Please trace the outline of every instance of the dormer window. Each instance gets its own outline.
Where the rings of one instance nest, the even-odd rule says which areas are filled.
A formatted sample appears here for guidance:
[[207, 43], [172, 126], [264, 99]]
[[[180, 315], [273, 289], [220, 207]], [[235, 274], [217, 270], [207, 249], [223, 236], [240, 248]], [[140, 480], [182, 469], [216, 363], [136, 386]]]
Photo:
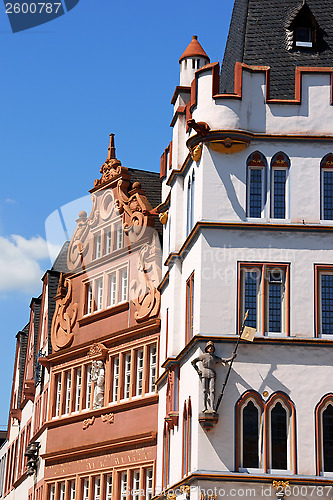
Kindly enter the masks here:
[[312, 48], [313, 44], [312, 39], [312, 32], [311, 28], [303, 27], [298, 27], [296, 30], [295, 39], [295, 43], [296, 47], [303, 47]]
[[290, 23], [287, 29], [287, 44], [288, 50], [297, 49], [295, 50], [312, 49], [315, 47], [317, 39], [317, 34], [319, 26], [315, 18], [306, 2], [305, 2], [294, 18]]

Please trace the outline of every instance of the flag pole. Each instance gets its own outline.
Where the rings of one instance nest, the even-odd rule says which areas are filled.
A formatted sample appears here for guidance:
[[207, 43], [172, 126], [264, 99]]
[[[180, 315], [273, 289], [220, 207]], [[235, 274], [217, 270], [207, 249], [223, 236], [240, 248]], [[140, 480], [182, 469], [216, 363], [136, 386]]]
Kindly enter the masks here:
[[235, 356], [234, 356], [237, 352], [238, 348], [241, 338], [241, 336], [244, 330], [246, 321], [249, 313], [249, 310], [247, 310], [245, 315], [244, 318], [240, 333], [234, 350], [232, 356], [233, 356], [229, 365], [228, 371], [219, 396], [216, 404], [215, 411], [216, 412], [217, 412], [221, 402], [228, 379], [230, 374], [233, 362], [235, 358]]

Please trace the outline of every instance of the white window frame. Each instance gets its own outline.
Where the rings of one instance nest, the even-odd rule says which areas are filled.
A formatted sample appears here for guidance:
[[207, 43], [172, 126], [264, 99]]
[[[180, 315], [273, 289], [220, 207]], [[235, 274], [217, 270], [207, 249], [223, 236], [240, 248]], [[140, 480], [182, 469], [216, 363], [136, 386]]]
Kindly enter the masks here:
[[59, 417], [61, 413], [61, 392], [62, 388], [61, 379], [61, 373], [58, 373], [56, 376], [56, 393], [55, 412], [55, 417]]
[[94, 304], [93, 303], [93, 284], [92, 282], [88, 282], [86, 285], [86, 293], [87, 297], [86, 314], [88, 315], [93, 313]]
[[85, 372], [86, 380], [86, 386], [85, 409], [88, 410], [90, 409], [91, 400], [92, 388], [92, 381], [91, 379], [92, 365], [90, 364], [86, 366], [86, 374]]
[[127, 482], [128, 478], [127, 476], [127, 472], [123, 472], [121, 473], [120, 490], [120, 500], [126, 500], [128, 491]]
[[112, 251], [112, 231], [111, 226], [107, 228], [106, 228], [104, 232], [105, 244], [105, 254], [107, 255], [111, 253]]
[[[250, 397], [243, 402], [240, 413], [240, 444], [240, 463], [239, 470], [240, 472], [257, 473], [264, 473], [263, 464], [263, 434], [264, 416], [262, 408], [258, 404], [254, 398]], [[258, 411], [259, 415], [258, 422], [258, 434], [259, 438], [258, 443], [258, 458], [259, 468], [245, 468], [243, 465], [243, 423], [244, 421], [243, 412], [246, 407], [250, 401], [252, 402]]]
[[99, 311], [103, 309], [103, 277], [100, 277], [95, 280], [96, 300], [96, 311]]
[[132, 495], [132, 499], [135, 500], [139, 500], [140, 498], [140, 469], [136, 469], [134, 470], [133, 471], [133, 478]]
[[106, 500], [112, 500], [112, 474], [108, 474], [106, 477]]
[[124, 245], [124, 234], [122, 222], [120, 222], [115, 225], [116, 238], [115, 245], [115, 250], [120, 250]]
[[114, 307], [117, 303], [117, 272], [113, 272], [108, 275], [109, 289], [109, 307]]
[[102, 241], [101, 234], [100, 232], [95, 234], [95, 259], [99, 259], [101, 257], [102, 253]]
[[157, 370], [157, 346], [156, 344], [149, 346], [149, 393], [155, 393], [155, 385]]
[[123, 398], [124, 400], [128, 400], [130, 396], [131, 376], [131, 366], [132, 362], [131, 357], [131, 352], [127, 352], [124, 356], [124, 393]]
[[118, 355], [113, 358], [113, 375], [112, 396], [112, 401], [113, 403], [117, 402], [118, 398], [119, 384], [120, 361], [120, 359], [119, 355]]
[[139, 349], [136, 353], [136, 393], [135, 391], [136, 396], [141, 396], [143, 392], [143, 381], [144, 361], [144, 353], [143, 349]]
[[100, 476], [95, 476], [94, 479], [94, 500], [100, 500], [101, 496], [101, 480]]
[[65, 481], [64, 481], [60, 483], [59, 488], [59, 500], [65, 500], [65, 491], [66, 485]]
[[75, 403], [75, 410], [77, 413], [80, 409], [81, 392], [82, 388], [82, 368], [80, 367], [79, 366], [76, 370], [76, 384]]
[[51, 484], [49, 487], [49, 500], [55, 500], [55, 484]]
[[76, 483], [75, 480], [72, 480], [70, 483], [70, 500], [75, 500]]
[[71, 376], [71, 370], [70, 370], [66, 372], [66, 383], [65, 402], [65, 410], [64, 414], [67, 415], [70, 413], [71, 393], [71, 387], [72, 383]]
[[145, 470], [146, 481], [145, 488], [146, 488], [145, 495], [145, 499], [147, 500], [151, 500], [151, 499], [153, 496], [154, 491], [153, 484], [153, 468], [149, 468]]
[[126, 267], [119, 269], [118, 273], [119, 279], [119, 303], [127, 302], [128, 300], [128, 269], [129, 268]]
[[89, 500], [89, 478], [85, 478], [83, 481], [83, 500]]

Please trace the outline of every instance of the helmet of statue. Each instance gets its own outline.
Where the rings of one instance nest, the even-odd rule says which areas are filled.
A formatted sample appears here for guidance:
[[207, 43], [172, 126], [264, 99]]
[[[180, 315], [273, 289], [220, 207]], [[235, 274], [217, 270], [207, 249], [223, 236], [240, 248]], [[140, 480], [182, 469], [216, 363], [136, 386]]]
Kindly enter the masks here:
[[213, 352], [215, 352], [215, 347], [213, 342], [212, 341], [208, 341], [205, 347], [205, 352], [208, 352], [208, 350], [211, 346], [213, 348]]

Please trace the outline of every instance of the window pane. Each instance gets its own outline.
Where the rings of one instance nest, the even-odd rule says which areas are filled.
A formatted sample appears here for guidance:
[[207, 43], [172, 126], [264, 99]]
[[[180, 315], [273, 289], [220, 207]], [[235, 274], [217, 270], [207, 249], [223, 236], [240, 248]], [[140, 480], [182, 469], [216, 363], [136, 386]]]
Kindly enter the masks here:
[[113, 385], [112, 402], [117, 402], [118, 393], [119, 377], [119, 356], [118, 356], [114, 358], [113, 371]]
[[90, 364], [86, 369], [86, 409], [89, 409], [90, 407], [91, 393], [92, 390], [91, 373], [92, 368]]
[[107, 476], [106, 481], [106, 500], [111, 500], [112, 496], [112, 476], [111, 474]]
[[151, 500], [151, 499], [153, 495], [153, 468], [152, 470], [151, 468], [146, 470], [146, 500]]
[[156, 370], [157, 353], [156, 346], [151, 346], [150, 351], [150, 358], [149, 379], [149, 392], [155, 392], [155, 388]]
[[130, 392], [131, 364], [131, 355], [130, 353], [125, 355], [125, 377], [124, 394], [124, 398], [127, 399], [129, 398]]
[[75, 411], [79, 411], [80, 407], [81, 389], [82, 381], [81, 372], [81, 368], [78, 368], [76, 372], [76, 390], [75, 407]]
[[257, 328], [257, 304], [258, 286], [259, 274], [255, 269], [251, 271], [245, 271], [244, 288], [244, 314], [248, 309], [249, 313], [246, 323], [246, 325], [253, 328]]
[[96, 287], [96, 295], [97, 293], [96, 302], [96, 308], [97, 310], [101, 310], [102, 309], [103, 295], [103, 279], [101, 278], [97, 280]]
[[139, 500], [140, 494], [140, 472], [141, 471], [137, 470], [133, 472], [133, 496], [132, 494], [133, 500]]
[[259, 419], [258, 410], [252, 401], [249, 402], [243, 411], [243, 468], [259, 468]]
[[249, 201], [249, 217], [261, 218], [262, 208], [262, 169], [255, 169], [251, 168], [249, 171], [250, 178], [249, 181], [250, 186]]
[[142, 393], [143, 372], [143, 362], [144, 360], [143, 351], [142, 349], [137, 351], [137, 365], [136, 384], [136, 395], [141, 395]]
[[281, 271], [273, 271], [269, 273], [269, 278], [268, 291], [269, 295], [268, 302], [269, 302], [268, 306], [269, 328], [269, 332], [281, 333], [282, 329], [282, 306], [283, 294], [282, 275]]
[[109, 276], [109, 305], [112, 306], [116, 305], [116, 273], [113, 273], [113, 274]]
[[83, 500], [89, 500], [89, 479], [85, 479], [84, 481], [83, 494]]
[[93, 305], [93, 298], [92, 289], [92, 285], [91, 283], [87, 285], [87, 314], [91, 314], [92, 313]]
[[278, 402], [271, 412], [271, 440], [272, 454], [271, 452], [272, 461], [271, 468], [274, 469], [287, 470], [287, 414], [286, 410], [282, 407], [281, 403]]
[[333, 472], [333, 406], [329, 405], [323, 413], [323, 446], [324, 472]]
[[273, 169], [273, 180], [274, 184], [273, 191], [274, 195], [273, 204], [273, 217], [279, 219], [285, 219], [286, 185], [286, 180], [287, 170]]
[[333, 171], [323, 171], [323, 220], [333, 220]]
[[321, 318], [322, 334], [333, 334], [333, 274], [328, 275], [321, 275]]
[[121, 500], [126, 500], [127, 494], [127, 473], [125, 472], [121, 474], [121, 492], [120, 496]]

